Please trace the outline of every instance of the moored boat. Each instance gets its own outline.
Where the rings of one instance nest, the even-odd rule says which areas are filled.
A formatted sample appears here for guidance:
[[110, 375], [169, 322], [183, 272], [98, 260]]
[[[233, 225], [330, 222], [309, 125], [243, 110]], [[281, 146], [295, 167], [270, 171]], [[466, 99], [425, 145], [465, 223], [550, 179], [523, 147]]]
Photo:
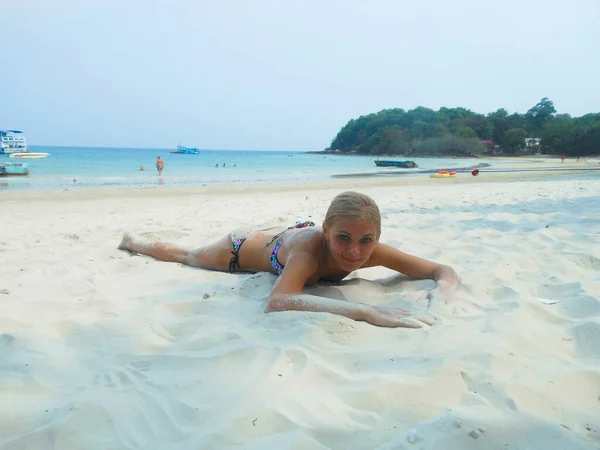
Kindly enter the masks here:
[[27, 152], [28, 150], [24, 135], [22, 131], [16, 130], [0, 130], [0, 154], [9, 154], [19, 152]]
[[13, 176], [25, 176], [29, 174], [28, 163], [0, 163], [0, 177]]
[[375, 160], [375, 164], [380, 167], [389, 167], [412, 168], [417, 168], [418, 166], [414, 161], [410, 161], [408, 160], [404, 161], [386, 160]]
[[49, 153], [41, 152], [21, 152], [19, 153], [13, 153], [9, 154], [10, 159], [11, 158], [15, 158], [22, 159], [22, 158], [29, 159], [35, 159], [44, 158], [50, 155]]

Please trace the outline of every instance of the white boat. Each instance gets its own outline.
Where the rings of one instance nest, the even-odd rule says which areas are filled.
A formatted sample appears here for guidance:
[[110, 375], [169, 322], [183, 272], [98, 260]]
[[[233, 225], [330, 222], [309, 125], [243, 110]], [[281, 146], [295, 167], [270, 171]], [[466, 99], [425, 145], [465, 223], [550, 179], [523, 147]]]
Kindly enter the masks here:
[[11, 158], [28, 159], [35, 159], [44, 158], [50, 155], [49, 153], [39, 152], [24, 152], [20, 153], [13, 153], [9, 154], [10, 159]]
[[22, 131], [16, 130], [0, 130], [0, 154], [7, 154], [23, 152], [27, 152], [28, 150], [24, 135]]

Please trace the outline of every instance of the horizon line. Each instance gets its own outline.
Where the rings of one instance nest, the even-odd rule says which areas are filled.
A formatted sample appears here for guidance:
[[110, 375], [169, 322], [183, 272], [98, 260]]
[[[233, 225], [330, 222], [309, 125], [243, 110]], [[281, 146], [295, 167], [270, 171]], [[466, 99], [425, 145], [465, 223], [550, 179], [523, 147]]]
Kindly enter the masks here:
[[[153, 150], [174, 151], [175, 148], [166, 147], [162, 148], [154, 147], [128, 147], [106, 146], [75, 145], [62, 145], [40, 144], [28, 144], [28, 147], [53, 147], [74, 148], [97, 149], [121, 149], [144, 150]], [[262, 151], [285, 152], [301, 152], [320, 151], [318, 150], [297, 150], [275, 149], [242, 149], [220, 148], [219, 149], [213, 148], [205, 148], [195, 147], [202, 151]]]

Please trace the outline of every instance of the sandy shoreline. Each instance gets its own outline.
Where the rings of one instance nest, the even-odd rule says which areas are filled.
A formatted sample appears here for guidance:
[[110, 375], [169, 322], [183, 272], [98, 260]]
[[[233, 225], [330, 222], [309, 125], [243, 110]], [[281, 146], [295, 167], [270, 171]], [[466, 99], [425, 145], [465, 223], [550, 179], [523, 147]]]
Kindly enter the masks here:
[[[433, 449], [591, 449], [600, 447], [600, 180], [523, 177], [522, 173], [491, 173], [484, 176], [441, 180], [386, 177], [374, 179], [341, 179], [315, 183], [5, 192], [1, 192], [0, 258], [0, 449], [232, 448]], [[217, 238], [236, 227], [270, 221], [286, 224], [309, 218], [320, 221], [332, 196], [347, 188], [363, 191], [378, 200], [383, 218], [382, 241], [421, 256], [454, 266], [464, 281], [453, 305], [435, 305], [441, 323], [426, 330], [385, 329], [327, 314], [290, 312], [264, 315], [265, 300], [276, 277], [270, 274], [238, 275], [205, 271], [130, 255], [115, 249], [124, 230], [193, 247]], [[405, 281], [384, 268], [363, 270], [340, 285], [320, 285], [309, 292], [340, 299], [415, 308], [424, 307], [429, 281]]]
[[239, 183], [193, 185], [189, 186], [176, 186], [160, 185], [149, 187], [115, 187], [38, 190], [24, 190], [0, 191], [0, 200], [5, 201], [59, 200], [63, 201], [89, 199], [132, 198], [130, 199], [185, 197], [201, 195], [216, 195], [246, 193], [268, 193], [274, 190], [278, 192], [291, 192], [299, 190], [310, 192], [326, 189], [353, 189], [358, 181], [362, 187], [395, 186], [443, 186], [468, 183], [473, 185], [506, 181], [553, 179], [577, 175], [594, 175], [599, 168], [594, 160], [584, 167], [579, 163], [571, 162], [559, 167], [555, 167], [556, 161], [543, 159], [504, 158], [506, 162], [482, 170], [478, 178], [462, 172], [456, 179], [431, 179], [425, 173], [416, 175], [410, 172], [384, 171], [377, 174], [352, 174], [333, 177], [328, 180], [297, 182]]

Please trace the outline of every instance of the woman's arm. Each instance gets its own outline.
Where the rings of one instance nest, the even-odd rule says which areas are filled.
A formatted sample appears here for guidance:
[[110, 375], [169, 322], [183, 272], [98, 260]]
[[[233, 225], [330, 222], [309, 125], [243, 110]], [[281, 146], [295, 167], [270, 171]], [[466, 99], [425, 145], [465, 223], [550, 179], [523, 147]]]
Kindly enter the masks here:
[[326, 312], [343, 316], [359, 321], [366, 321], [375, 325], [390, 327], [401, 327], [420, 328], [426, 324], [433, 325], [436, 321], [428, 315], [413, 315], [409, 312], [398, 308], [374, 307], [365, 304], [348, 302], [312, 295], [304, 294], [302, 290], [307, 280], [316, 273], [318, 266], [313, 257], [308, 253], [301, 252], [290, 254], [283, 271], [275, 283], [266, 312], [284, 311], [288, 310], [322, 312]]
[[429, 294], [436, 294], [441, 293], [448, 297], [452, 296], [460, 284], [460, 280], [453, 268], [411, 255], [407, 254], [388, 245], [379, 243], [375, 248], [367, 265], [368, 266], [383, 266], [404, 274], [412, 278], [419, 279], [431, 279], [436, 281], [436, 288]]

